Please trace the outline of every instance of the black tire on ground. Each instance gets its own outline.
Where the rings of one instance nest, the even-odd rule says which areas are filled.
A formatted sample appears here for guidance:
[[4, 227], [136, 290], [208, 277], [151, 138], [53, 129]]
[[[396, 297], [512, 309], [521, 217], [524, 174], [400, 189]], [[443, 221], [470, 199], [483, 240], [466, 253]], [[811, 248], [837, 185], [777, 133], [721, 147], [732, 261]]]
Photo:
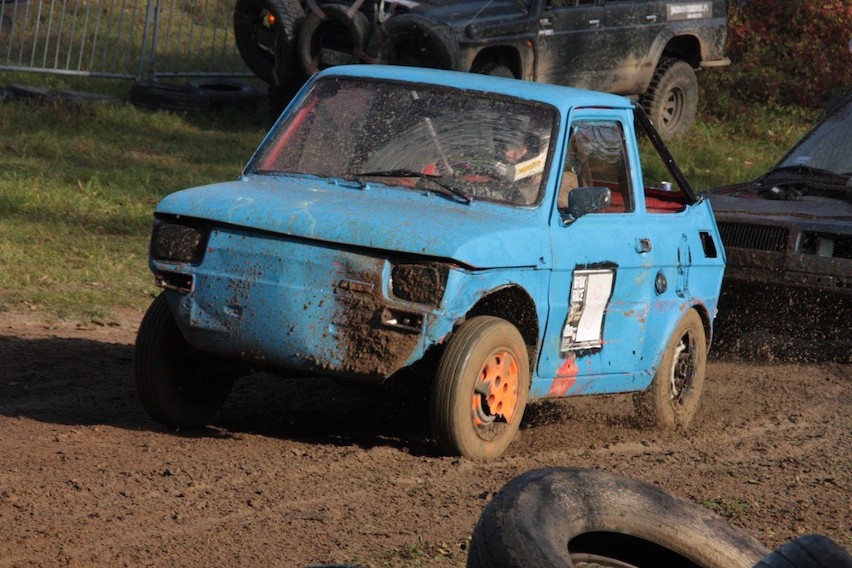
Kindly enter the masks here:
[[467, 321], [453, 335], [440, 358], [430, 398], [430, 414], [433, 433], [440, 447], [448, 453], [475, 459], [490, 459], [501, 455], [516, 435], [525, 408], [530, 386], [529, 354], [522, 337], [517, 329], [507, 321], [493, 316], [478, 316]]
[[468, 568], [519, 568], [533, 566], [563, 567], [697, 566], [701, 568], [749, 568], [767, 553], [766, 549], [748, 535], [705, 508], [651, 485], [616, 474], [590, 469], [558, 467], [527, 472], [507, 483], [484, 509], [475, 527], [467, 560]]
[[374, 31], [369, 39], [367, 52], [370, 58], [379, 63], [453, 70], [458, 69], [459, 53], [459, 46], [448, 27], [434, 22], [418, 14], [401, 14], [390, 18]]
[[304, 11], [299, 0], [237, 0], [234, 10], [234, 36], [239, 53], [249, 69], [259, 78], [269, 84], [278, 84], [282, 76], [294, 72], [296, 67], [295, 52], [295, 44], [299, 28], [304, 17]]
[[488, 62], [481, 65], [474, 66], [471, 71], [473, 73], [508, 78], [517, 78], [509, 67], [498, 62]]
[[209, 95], [202, 90], [187, 84], [164, 83], [155, 81], [136, 81], [130, 86], [129, 97], [132, 103], [145, 108], [167, 110], [179, 112], [205, 112], [210, 110], [211, 105]]
[[660, 60], [647, 90], [640, 101], [661, 136], [668, 140], [684, 135], [689, 129], [696, 115], [698, 98], [698, 85], [695, 73], [689, 64], [676, 58], [666, 57]]
[[707, 355], [707, 346], [705, 329], [701, 318], [695, 310], [691, 309], [683, 317], [676, 327], [663, 354], [661, 363], [648, 389], [635, 396], [636, 407], [640, 418], [645, 422], [667, 429], [687, 429], [698, 410], [704, 383]]
[[230, 392], [235, 378], [240, 374], [235, 365], [194, 349], [184, 339], [176, 323], [164, 292], [152, 302], [141, 323], [135, 344], [134, 359], [134, 370], [136, 389], [143, 406], [152, 418], [170, 428], [194, 428], [204, 426], [221, 408]]
[[210, 101], [211, 107], [239, 107], [248, 106], [255, 103], [258, 97], [257, 90], [250, 84], [240, 81], [229, 79], [211, 78], [209, 79], [199, 79], [189, 81], [189, 85], [206, 93]]
[[301, 28], [296, 45], [297, 58], [302, 69], [309, 75], [332, 65], [362, 63], [365, 59], [364, 48], [370, 32], [370, 23], [362, 12], [357, 11], [351, 12], [348, 6], [337, 4], [327, 4], [320, 7], [321, 12], [313, 11], [307, 15]]
[[754, 566], [754, 568], [852, 568], [852, 556], [836, 543], [824, 535], [805, 535], [787, 543], [770, 553]]

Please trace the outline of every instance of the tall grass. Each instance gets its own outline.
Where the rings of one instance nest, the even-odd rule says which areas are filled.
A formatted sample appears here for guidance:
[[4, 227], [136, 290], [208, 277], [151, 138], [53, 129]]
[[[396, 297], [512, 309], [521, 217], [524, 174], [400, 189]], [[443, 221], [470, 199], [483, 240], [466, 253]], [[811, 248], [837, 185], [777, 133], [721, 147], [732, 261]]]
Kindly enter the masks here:
[[[0, 309], [35, 309], [51, 315], [87, 321], [103, 321], [121, 307], [144, 308], [156, 292], [147, 264], [147, 244], [153, 208], [161, 197], [180, 188], [235, 178], [265, 132], [269, 121], [263, 108], [197, 116], [183, 116], [165, 112], [142, 111], [125, 102], [76, 110], [57, 106], [36, 106], [19, 102], [0, 102]], [[771, 166], [810, 125], [815, 116], [799, 111], [746, 107], [737, 110], [735, 121], [706, 101], [702, 113], [689, 135], [670, 144], [672, 152], [697, 189], [751, 179]]]
[[57, 316], [99, 321], [109, 317], [119, 306], [143, 308], [155, 292], [147, 263], [147, 242], [153, 208], [162, 196], [182, 188], [236, 177], [264, 134], [267, 118], [261, 109], [225, 114], [188, 117], [168, 113], [141, 111], [128, 104], [103, 105], [82, 109], [0, 102], [0, 308], [41, 310]]

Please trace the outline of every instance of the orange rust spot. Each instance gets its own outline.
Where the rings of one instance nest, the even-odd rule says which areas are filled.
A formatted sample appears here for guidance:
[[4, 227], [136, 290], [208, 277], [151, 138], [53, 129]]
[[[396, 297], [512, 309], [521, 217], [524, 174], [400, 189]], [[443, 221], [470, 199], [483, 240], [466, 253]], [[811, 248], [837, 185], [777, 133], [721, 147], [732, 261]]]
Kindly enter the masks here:
[[552, 382], [549, 390], [546, 396], [565, 396], [569, 390], [573, 387], [576, 381], [579, 370], [574, 356], [571, 356], [566, 359], [557, 372], [557, 376]]

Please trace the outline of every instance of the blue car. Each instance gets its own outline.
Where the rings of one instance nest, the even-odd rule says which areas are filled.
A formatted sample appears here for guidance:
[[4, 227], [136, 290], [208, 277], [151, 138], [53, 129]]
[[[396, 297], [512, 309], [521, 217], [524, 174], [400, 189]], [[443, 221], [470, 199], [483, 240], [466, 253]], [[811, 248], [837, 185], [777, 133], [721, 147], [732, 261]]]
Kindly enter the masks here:
[[235, 379], [254, 370], [324, 375], [371, 383], [427, 381], [433, 435], [444, 452], [476, 459], [498, 457], [515, 437], [529, 398], [634, 392], [640, 409], [663, 427], [686, 428], [697, 410], [724, 267], [724, 253], [710, 205], [694, 193], [639, 105], [619, 96], [550, 85], [445, 71], [385, 66], [341, 66], [314, 75], [279, 119], [237, 180], [179, 191], [164, 198], [155, 210], [149, 260], [162, 294], [152, 303], [140, 327], [135, 350], [135, 380], [142, 403], [153, 418], [171, 428], [201, 427], [221, 408]]

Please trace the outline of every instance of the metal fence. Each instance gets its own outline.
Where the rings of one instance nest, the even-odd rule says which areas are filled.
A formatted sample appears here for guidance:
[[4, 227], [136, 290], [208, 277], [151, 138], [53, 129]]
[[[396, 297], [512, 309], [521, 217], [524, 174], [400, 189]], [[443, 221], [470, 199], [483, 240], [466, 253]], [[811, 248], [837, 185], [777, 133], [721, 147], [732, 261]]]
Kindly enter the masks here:
[[105, 0], [0, 0], [0, 70], [151, 80], [165, 77], [252, 76], [236, 49], [233, 32], [233, 0]]

